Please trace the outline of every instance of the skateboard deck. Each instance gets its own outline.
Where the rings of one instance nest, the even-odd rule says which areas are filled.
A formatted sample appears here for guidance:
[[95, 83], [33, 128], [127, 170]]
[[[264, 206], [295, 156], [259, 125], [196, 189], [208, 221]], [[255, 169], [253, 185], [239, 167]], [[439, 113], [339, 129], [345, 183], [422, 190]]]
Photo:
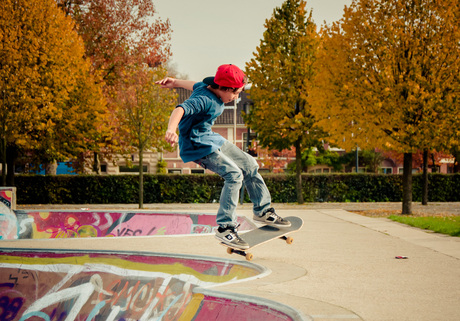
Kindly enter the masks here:
[[227, 253], [231, 254], [234, 253], [245, 257], [249, 261], [253, 259], [253, 255], [247, 251], [259, 245], [270, 241], [274, 239], [281, 239], [285, 240], [287, 244], [292, 244], [294, 238], [286, 236], [289, 234], [296, 231], [300, 230], [303, 225], [303, 220], [298, 217], [290, 216], [292, 217], [284, 217], [291, 222], [291, 226], [286, 228], [281, 228], [268, 225], [265, 225], [240, 235], [241, 238], [246, 241], [249, 245], [249, 249], [241, 249], [233, 247], [225, 243], [221, 242], [221, 244], [227, 247]]

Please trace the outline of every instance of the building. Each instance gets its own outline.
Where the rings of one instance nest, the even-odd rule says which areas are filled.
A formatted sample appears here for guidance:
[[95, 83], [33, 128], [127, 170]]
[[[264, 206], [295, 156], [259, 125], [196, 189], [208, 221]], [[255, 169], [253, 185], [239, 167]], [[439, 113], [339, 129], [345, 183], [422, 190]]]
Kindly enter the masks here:
[[[249, 138], [249, 145], [256, 140], [256, 134], [250, 132], [244, 122], [242, 115], [252, 104], [247, 92], [242, 92], [238, 101], [227, 104], [223, 114], [218, 117], [213, 127], [213, 131], [219, 134], [243, 150], [250, 152], [253, 156], [257, 156], [257, 160], [260, 166], [260, 172], [283, 172], [286, 168], [287, 164], [295, 160], [293, 153], [277, 153], [273, 156], [266, 150], [258, 150], [259, 156], [248, 150], [248, 136]], [[155, 174], [159, 172], [159, 164], [163, 168], [163, 172], [170, 174], [202, 174], [206, 172], [203, 168], [193, 162], [183, 163], [180, 157], [178, 147], [172, 152], [146, 151], [143, 156], [143, 169], [145, 174]], [[99, 167], [101, 175], [139, 174], [139, 164], [138, 153], [125, 156], [118, 155], [111, 160], [101, 161]], [[401, 174], [403, 170], [402, 162], [387, 157], [379, 166], [379, 173], [388, 174]], [[446, 158], [429, 167], [429, 172], [448, 173], [453, 173], [454, 158]], [[333, 168], [323, 164], [318, 164], [308, 168], [307, 173], [312, 174], [327, 174], [335, 172]], [[68, 162], [57, 163], [57, 174], [72, 174], [72, 168]], [[181, 88], [177, 88], [178, 98], [178, 104], [184, 101], [191, 95], [191, 91]], [[346, 153], [343, 149], [331, 149], [340, 154]], [[356, 172], [356, 167], [348, 167], [345, 171]], [[366, 168], [360, 166], [357, 171], [361, 173], [366, 172]], [[269, 158], [277, 158], [276, 165], [273, 169], [273, 161]], [[414, 167], [414, 173], [420, 172], [422, 168]], [[92, 174], [92, 170], [88, 168], [87, 173]], [[23, 172], [22, 168], [18, 168], [18, 172]]]
[[[248, 151], [248, 136], [249, 138], [249, 145], [256, 139], [256, 135], [248, 130], [241, 114], [250, 108], [252, 102], [248, 97], [248, 92], [242, 92], [238, 101], [227, 104], [225, 109], [222, 115], [218, 117], [213, 127], [213, 131], [219, 134], [243, 150]], [[143, 167], [146, 174], [154, 174], [158, 173], [158, 166], [160, 161], [165, 168], [165, 172], [169, 174], [201, 174], [206, 173], [204, 169], [195, 163], [191, 162], [185, 163], [180, 159], [178, 147], [172, 152], [145, 152], [144, 155]], [[100, 169], [101, 174], [117, 175], [118, 174], [137, 174], [138, 170], [139, 162], [137, 154], [132, 154], [129, 159], [119, 157], [115, 163], [109, 162], [101, 162]], [[386, 174], [401, 174], [403, 171], [403, 163], [387, 157], [381, 164], [379, 168], [379, 173]], [[442, 159], [437, 166], [431, 166], [428, 172], [449, 173], [453, 173], [453, 159]], [[308, 174], [327, 174], [335, 172], [333, 168], [323, 164], [319, 164], [308, 168]], [[270, 157], [266, 150], [261, 150], [257, 158], [261, 172], [268, 172], [274, 169], [268, 167], [265, 161]], [[281, 172], [285, 170], [287, 163], [291, 162], [295, 160], [295, 156], [291, 155], [286, 155], [282, 157], [277, 157], [282, 159], [281, 164], [274, 172]], [[178, 98], [178, 104], [184, 101], [191, 95], [191, 91], [181, 88], [177, 88]], [[331, 148], [332, 150], [341, 154], [346, 152], [342, 149]], [[343, 171], [356, 172], [356, 167], [350, 167]], [[366, 168], [360, 166], [357, 171], [361, 173], [366, 172]], [[420, 172], [422, 168], [413, 168], [414, 173]]]

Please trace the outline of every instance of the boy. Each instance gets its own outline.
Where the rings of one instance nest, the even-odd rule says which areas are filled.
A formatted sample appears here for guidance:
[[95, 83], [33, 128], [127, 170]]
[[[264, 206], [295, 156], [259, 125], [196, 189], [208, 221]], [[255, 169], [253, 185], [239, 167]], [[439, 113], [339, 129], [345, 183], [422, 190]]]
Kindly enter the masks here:
[[[164, 88], [182, 87], [193, 91], [192, 95], [172, 112], [164, 139], [173, 146], [179, 140], [180, 156], [184, 162], [192, 161], [207, 169], [216, 173], [225, 180], [220, 199], [220, 207], [217, 214], [216, 221], [219, 226], [215, 236], [222, 242], [241, 249], [248, 249], [248, 245], [237, 233], [236, 207], [238, 203], [240, 189], [244, 180], [250, 199], [253, 203], [254, 220], [260, 223], [283, 227], [290, 227], [290, 222], [278, 216], [271, 206], [271, 196], [262, 178], [258, 172], [258, 164], [251, 156], [229, 142], [217, 133], [212, 132], [211, 128], [217, 118], [224, 111], [224, 104], [237, 99], [247, 82], [245, 75], [237, 66], [230, 64], [219, 66], [215, 77], [207, 77], [201, 82], [174, 79], [169, 77], [156, 82]], [[175, 133], [179, 126], [179, 136]]]

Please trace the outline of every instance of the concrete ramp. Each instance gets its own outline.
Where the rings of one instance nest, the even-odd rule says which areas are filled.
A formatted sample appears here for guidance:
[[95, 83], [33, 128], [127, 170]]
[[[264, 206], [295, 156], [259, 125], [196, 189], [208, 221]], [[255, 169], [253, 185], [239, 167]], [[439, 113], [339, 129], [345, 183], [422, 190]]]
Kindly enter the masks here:
[[[65, 238], [94, 237], [114, 237], [168, 235], [184, 235], [213, 233], [217, 227], [215, 215], [198, 213], [194, 214], [186, 213], [126, 211], [61, 210], [42, 210], [38, 211], [16, 211], [17, 225], [21, 227], [17, 231], [16, 239], [42, 239]], [[239, 216], [238, 221], [241, 231], [253, 229], [255, 225], [244, 217]], [[12, 231], [6, 231], [6, 226], [0, 225], [0, 235], [7, 232], [11, 235]], [[15, 226], [13, 223], [7, 226]]]
[[267, 269], [252, 263], [206, 257], [137, 252], [80, 251], [60, 250], [26, 250], [0, 249], [0, 284], [1, 320], [44, 320], [48, 321], [97, 320], [244, 320], [305, 320], [298, 312], [284, 305], [263, 299], [220, 292], [209, 289], [220, 285], [260, 278], [269, 273]]

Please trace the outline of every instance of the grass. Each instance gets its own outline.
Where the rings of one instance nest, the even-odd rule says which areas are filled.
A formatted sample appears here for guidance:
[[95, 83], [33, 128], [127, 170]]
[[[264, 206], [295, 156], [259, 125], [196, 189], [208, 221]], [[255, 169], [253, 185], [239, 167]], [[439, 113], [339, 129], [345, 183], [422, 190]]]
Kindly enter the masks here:
[[443, 213], [429, 214], [421, 212], [415, 212], [411, 215], [402, 215], [401, 210], [397, 210], [375, 209], [375, 210], [357, 211], [353, 211], [358, 214], [370, 217], [384, 217], [392, 220], [398, 222], [415, 227], [439, 233], [457, 237], [460, 237], [460, 215], [456, 215], [451, 213]]
[[390, 215], [388, 218], [394, 221], [409, 225], [415, 227], [423, 229], [430, 230], [437, 233], [440, 233], [452, 236], [460, 237], [460, 216], [420, 216]]

